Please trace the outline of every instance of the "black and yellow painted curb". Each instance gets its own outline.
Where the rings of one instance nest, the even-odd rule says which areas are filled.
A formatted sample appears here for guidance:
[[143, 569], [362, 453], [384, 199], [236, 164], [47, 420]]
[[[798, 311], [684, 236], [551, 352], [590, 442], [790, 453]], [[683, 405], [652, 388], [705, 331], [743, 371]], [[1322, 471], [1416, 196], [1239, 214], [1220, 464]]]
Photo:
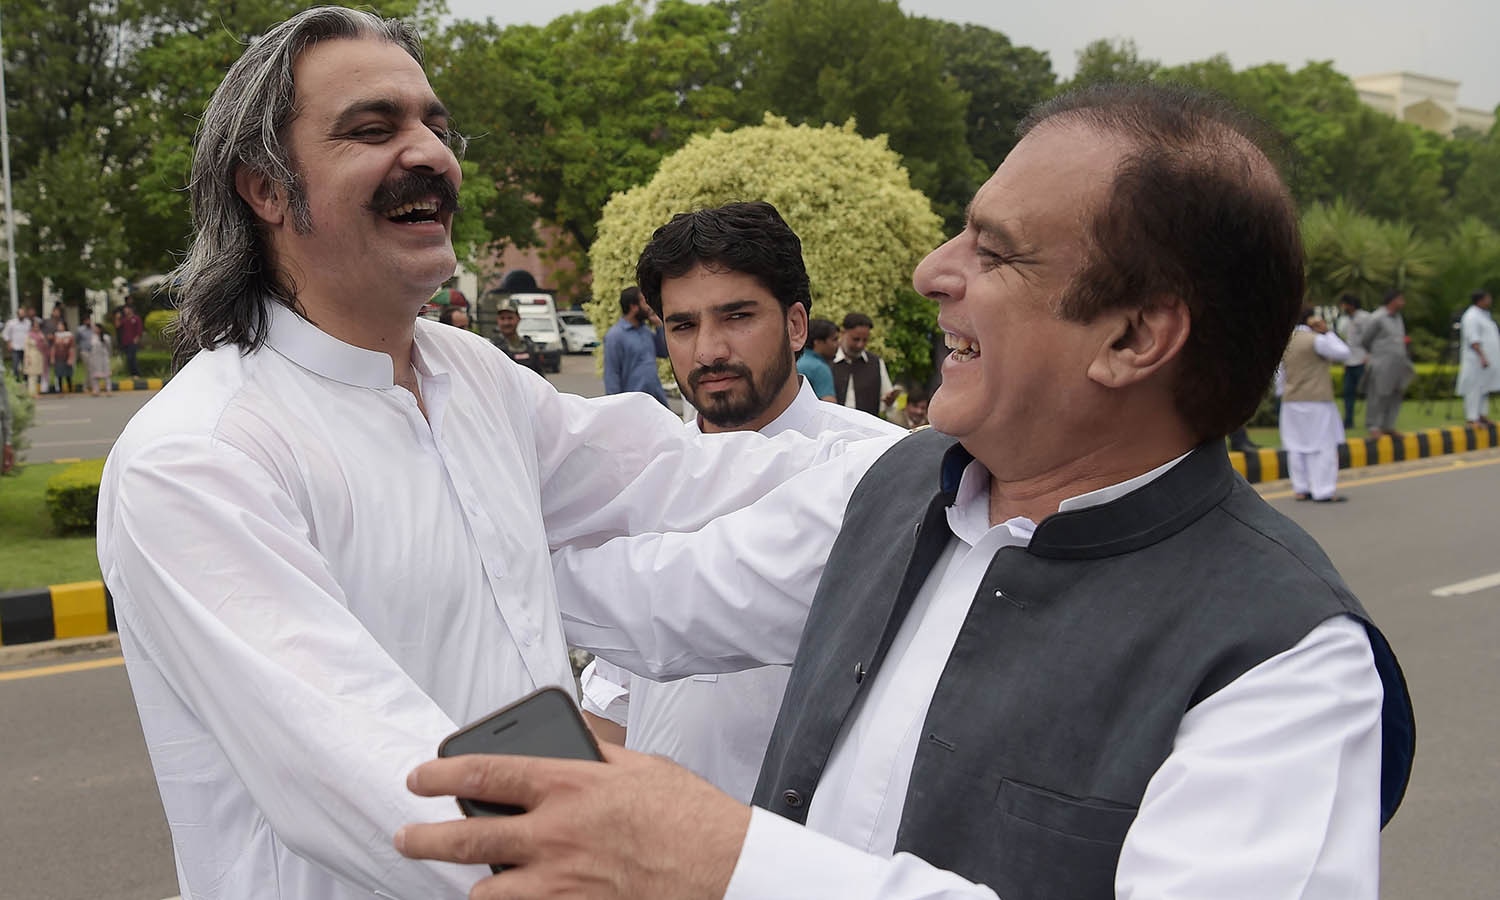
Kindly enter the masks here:
[[112, 601], [102, 581], [54, 585], [44, 588], [0, 593], [0, 645], [11, 645], [69, 638], [98, 636], [118, 631]]
[[[1490, 448], [1500, 446], [1500, 436], [1494, 423], [1486, 425], [1453, 426], [1403, 433], [1398, 439], [1387, 436], [1359, 440], [1338, 446], [1340, 469], [1358, 468]], [[1275, 448], [1263, 448], [1253, 452], [1231, 451], [1229, 455], [1233, 467], [1250, 483], [1275, 481], [1289, 477], [1286, 451]]]
[[[154, 378], [127, 378], [110, 381], [110, 391], [151, 391], [160, 390], [168, 379], [152, 377]], [[64, 390], [60, 393], [83, 394], [89, 392], [85, 384], [75, 383], [71, 391]], [[41, 396], [52, 396], [51, 392]]]
[[111, 389], [115, 391], [136, 391], [161, 390], [166, 379], [161, 378], [131, 378], [112, 382]]

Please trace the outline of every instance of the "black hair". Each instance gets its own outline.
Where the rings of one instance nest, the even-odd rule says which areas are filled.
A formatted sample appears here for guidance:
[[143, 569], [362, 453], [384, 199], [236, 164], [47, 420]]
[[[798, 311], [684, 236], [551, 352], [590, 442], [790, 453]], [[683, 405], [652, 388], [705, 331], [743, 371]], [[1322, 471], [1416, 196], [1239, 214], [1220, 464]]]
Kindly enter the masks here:
[[637, 286], [630, 286], [621, 291], [619, 299], [620, 307], [622, 315], [628, 315], [638, 306], [643, 292]]
[[809, 319], [807, 338], [806, 342], [809, 347], [814, 343], [832, 338], [836, 338], [839, 332], [839, 328], [834, 322], [819, 318]]
[[850, 312], [844, 317], [842, 327], [846, 330], [859, 327], [873, 328], [874, 323], [868, 315], [857, 312]]
[[1087, 227], [1088, 256], [1057, 310], [1062, 317], [1085, 322], [1108, 309], [1145, 307], [1168, 298], [1185, 304], [1192, 324], [1172, 389], [1178, 413], [1201, 441], [1230, 433], [1255, 412], [1285, 347], [1305, 294], [1303, 252], [1295, 204], [1271, 157], [1277, 141], [1271, 130], [1213, 94], [1158, 84], [1100, 85], [1062, 95], [1037, 107], [1019, 127], [1022, 136], [1037, 128], [1075, 126], [1124, 139], [1130, 145], [1116, 168], [1110, 193]]
[[784, 311], [799, 303], [811, 311], [810, 283], [803, 260], [801, 242], [772, 204], [758, 200], [677, 214], [668, 223], [656, 229], [639, 258], [636, 274], [642, 292], [657, 315], [662, 315], [661, 288], [664, 279], [681, 277], [700, 264], [711, 270], [742, 273], [752, 277], [777, 299]]

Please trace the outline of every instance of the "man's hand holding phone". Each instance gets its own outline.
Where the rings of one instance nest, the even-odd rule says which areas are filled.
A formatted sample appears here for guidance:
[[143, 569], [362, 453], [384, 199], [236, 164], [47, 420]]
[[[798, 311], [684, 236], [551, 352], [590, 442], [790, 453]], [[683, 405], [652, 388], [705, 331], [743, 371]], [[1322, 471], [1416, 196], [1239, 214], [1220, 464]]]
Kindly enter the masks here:
[[408, 788], [422, 796], [448, 795], [524, 809], [520, 815], [478, 816], [464, 820], [404, 826], [395, 836], [395, 846], [406, 857], [503, 866], [505, 870], [476, 884], [472, 898], [532, 898], [542, 896], [684, 900], [723, 897], [749, 826], [750, 809], [669, 760], [605, 745], [604, 762], [483, 754], [440, 759], [421, 765], [408, 776]]

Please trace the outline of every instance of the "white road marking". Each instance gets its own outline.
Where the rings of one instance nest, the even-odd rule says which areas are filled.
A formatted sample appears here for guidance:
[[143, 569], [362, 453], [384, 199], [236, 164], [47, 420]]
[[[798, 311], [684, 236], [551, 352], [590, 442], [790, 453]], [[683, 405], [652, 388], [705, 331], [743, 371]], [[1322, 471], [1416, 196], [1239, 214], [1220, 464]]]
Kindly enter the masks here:
[[1463, 595], [1480, 591], [1500, 585], [1500, 572], [1445, 586], [1436, 589], [1431, 592], [1432, 596], [1442, 597]]

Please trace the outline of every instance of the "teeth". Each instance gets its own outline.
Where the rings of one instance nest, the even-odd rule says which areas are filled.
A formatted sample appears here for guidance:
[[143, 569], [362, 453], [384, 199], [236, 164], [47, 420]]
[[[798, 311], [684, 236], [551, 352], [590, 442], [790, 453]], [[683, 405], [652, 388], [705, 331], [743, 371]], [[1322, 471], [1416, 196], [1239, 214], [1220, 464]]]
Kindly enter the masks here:
[[972, 340], [949, 333], [944, 333], [945, 347], [958, 353], [977, 353], [979, 349], [978, 345]]
[[409, 214], [418, 211], [424, 211], [434, 213], [438, 210], [438, 204], [434, 201], [426, 200], [417, 202], [405, 204], [390, 211], [386, 214], [387, 218], [394, 218]]

